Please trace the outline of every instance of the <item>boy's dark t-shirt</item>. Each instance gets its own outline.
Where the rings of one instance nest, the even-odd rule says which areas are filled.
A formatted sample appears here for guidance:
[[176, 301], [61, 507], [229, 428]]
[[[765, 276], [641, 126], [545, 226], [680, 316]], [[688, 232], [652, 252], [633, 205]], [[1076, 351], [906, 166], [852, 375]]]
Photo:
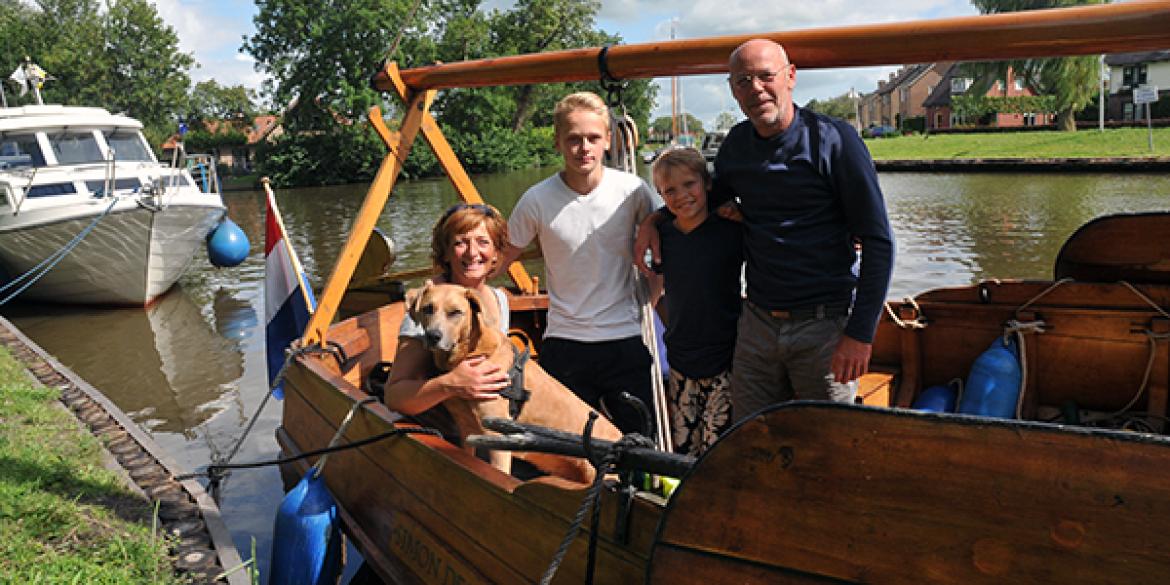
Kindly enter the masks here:
[[658, 223], [662, 260], [659, 270], [665, 277], [667, 328], [664, 339], [671, 368], [692, 379], [712, 377], [729, 368], [732, 360], [742, 299], [741, 290], [741, 269], [743, 261], [743, 228], [741, 224], [711, 214], [703, 223], [688, 233], [680, 232], [669, 216]]

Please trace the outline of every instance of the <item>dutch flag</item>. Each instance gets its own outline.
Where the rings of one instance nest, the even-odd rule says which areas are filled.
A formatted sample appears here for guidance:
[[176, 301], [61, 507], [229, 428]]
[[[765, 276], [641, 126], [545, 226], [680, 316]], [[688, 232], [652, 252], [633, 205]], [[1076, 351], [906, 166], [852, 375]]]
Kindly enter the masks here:
[[[265, 258], [265, 304], [267, 361], [269, 385], [274, 381], [285, 361], [285, 351], [292, 342], [302, 336], [316, 305], [305, 274], [287, 237], [273, 192], [265, 182], [267, 197]], [[280, 400], [283, 396], [282, 387], [278, 386], [273, 393]]]

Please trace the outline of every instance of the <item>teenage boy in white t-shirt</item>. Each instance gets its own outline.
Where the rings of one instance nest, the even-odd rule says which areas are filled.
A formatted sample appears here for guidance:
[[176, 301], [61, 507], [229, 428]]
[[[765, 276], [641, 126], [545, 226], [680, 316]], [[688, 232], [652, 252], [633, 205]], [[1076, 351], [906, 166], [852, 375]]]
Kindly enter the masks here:
[[546, 282], [550, 299], [547, 324], [540, 356], [540, 365], [589, 404], [607, 413], [623, 432], [643, 431], [644, 419], [617, 396], [626, 390], [653, 409], [651, 394], [651, 358], [640, 337], [640, 311], [635, 295], [631, 251], [635, 230], [640, 221], [660, 205], [656, 194], [640, 177], [605, 167], [602, 160], [610, 144], [609, 112], [603, 100], [593, 93], [581, 92], [564, 97], [554, 109], [555, 144], [564, 161], [563, 170], [530, 188], [517, 203], [509, 220], [510, 245], [502, 252], [499, 272], [505, 269], [535, 237], [539, 241], [546, 264]]

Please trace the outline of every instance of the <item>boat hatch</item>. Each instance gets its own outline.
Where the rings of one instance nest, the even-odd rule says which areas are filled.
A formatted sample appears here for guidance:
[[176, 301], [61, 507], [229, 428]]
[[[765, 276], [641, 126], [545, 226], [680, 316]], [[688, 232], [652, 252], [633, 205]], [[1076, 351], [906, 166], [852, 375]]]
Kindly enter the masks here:
[[0, 169], [39, 167], [45, 166], [45, 160], [35, 134], [0, 135]]
[[[142, 186], [141, 180], [136, 177], [130, 178], [122, 178], [115, 181], [113, 187], [113, 191], [138, 191]], [[85, 181], [86, 189], [96, 197], [106, 196], [105, 190], [106, 182], [103, 180], [98, 179]]]
[[27, 197], [32, 198], [47, 197], [71, 194], [76, 194], [77, 190], [73, 183], [70, 182], [66, 183], [57, 183], [36, 185], [29, 188], [27, 192]]

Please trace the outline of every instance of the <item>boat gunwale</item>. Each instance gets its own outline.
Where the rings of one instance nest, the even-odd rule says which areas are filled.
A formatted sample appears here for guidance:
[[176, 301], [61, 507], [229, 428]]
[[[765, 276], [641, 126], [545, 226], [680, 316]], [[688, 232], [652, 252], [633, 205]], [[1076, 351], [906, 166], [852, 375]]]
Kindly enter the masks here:
[[[556, 82], [595, 81], [602, 77], [598, 63], [605, 63], [611, 76], [620, 80], [658, 77], [717, 74], [727, 72], [727, 57], [737, 45], [754, 38], [769, 38], [784, 45], [791, 61], [801, 69], [814, 69], [886, 65], [933, 61], [981, 61], [1031, 57], [1050, 57], [1166, 49], [1170, 44], [1170, 1], [1148, 0], [1133, 2], [1092, 5], [886, 23], [747, 34], [561, 50], [535, 54], [505, 56], [425, 66], [395, 71], [412, 91]], [[370, 79], [374, 89], [395, 92], [390, 63]], [[954, 41], [961, 34], [972, 39], [960, 45]]]

